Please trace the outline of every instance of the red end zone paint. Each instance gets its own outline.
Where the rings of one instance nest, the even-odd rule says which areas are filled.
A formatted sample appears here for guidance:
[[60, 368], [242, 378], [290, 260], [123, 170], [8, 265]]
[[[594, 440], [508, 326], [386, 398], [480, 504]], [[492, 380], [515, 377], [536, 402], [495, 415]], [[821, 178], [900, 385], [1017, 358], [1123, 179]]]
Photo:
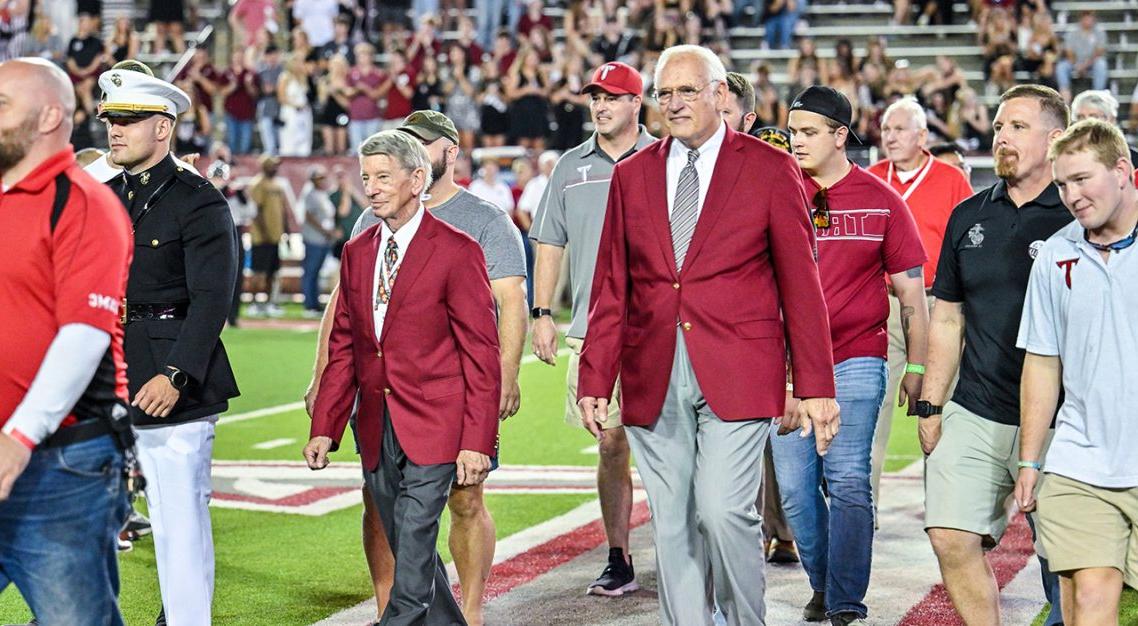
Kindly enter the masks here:
[[340, 495], [347, 492], [358, 491], [358, 487], [314, 487], [300, 493], [277, 499], [273, 499], [247, 495], [213, 491], [211, 498], [216, 500], [233, 501], [287, 507], [299, 507], [315, 503], [328, 498]]
[[[606, 541], [603, 520], [598, 519], [493, 566], [484, 595], [484, 602], [494, 599], [601, 545]], [[634, 529], [649, 521], [650, 515], [646, 500], [633, 505], [630, 522], [630, 529]], [[456, 582], [452, 587], [455, 597], [460, 600], [459, 586]]]
[[[1023, 569], [1030, 559], [1035, 557], [1032, 541], [1031, 531], [1023, 514], [1017, 514], [1010, 525], [997, 548], [988, 553], [987, 557], [996, 576], [998, 587], [1002, 589]], [[963, 626], [964, 623], [954, 608], [943, 584], [937, 584], [925, 597], [907, 613], [897, 626]], [[1040, 597], [1044, 591], [1040, 586]]]

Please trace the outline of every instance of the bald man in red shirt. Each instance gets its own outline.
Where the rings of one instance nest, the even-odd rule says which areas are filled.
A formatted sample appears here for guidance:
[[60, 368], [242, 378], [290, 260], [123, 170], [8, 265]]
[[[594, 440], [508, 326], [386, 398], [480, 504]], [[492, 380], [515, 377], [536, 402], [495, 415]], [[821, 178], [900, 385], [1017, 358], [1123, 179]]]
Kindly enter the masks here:
[[[927, 118], [923, 108], [913, 97], [905, 97], [889, 106], [882, 116], [882, 147], [887, 157], [868, 168], [869, 172], [879, 177], [900, 195], [910, 210], [928, 257], [923, 269], [926, 294], [932, 285], [948, 218], [956, 205], [974, 193], [967, 177], [958, 169], [933, 157], [927, 148]], [[878, 417], [872, 454], [872, 485], [875, 503], [880, 501], [880, 479], [891, 429], [892, 416], [898, 401], [898, 389], [906, 368], [905, 340], [901, 322], [899, 301], [890, 283], [888, 330], [889, 339], [887, 392]], [[928, 299], [930, 310], [933, 301], [930, 295]]]

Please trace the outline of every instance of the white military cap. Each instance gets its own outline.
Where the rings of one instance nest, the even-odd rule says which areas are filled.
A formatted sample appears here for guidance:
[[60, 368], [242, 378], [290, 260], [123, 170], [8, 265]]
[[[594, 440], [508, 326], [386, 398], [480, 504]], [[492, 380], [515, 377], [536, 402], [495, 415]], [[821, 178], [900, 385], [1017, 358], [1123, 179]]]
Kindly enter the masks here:
[[137, 71], [118, 69], [112, 69], [101, 74], [98, 80], [99, 87], [104, 92], [99, 108], [98, 118], [103, 119], [109, 117], [144, 117], [154, 114], [163, 114], [175, 119], [190, 108], [191, 102], [189, 96], [181, 89], [165, 81]]

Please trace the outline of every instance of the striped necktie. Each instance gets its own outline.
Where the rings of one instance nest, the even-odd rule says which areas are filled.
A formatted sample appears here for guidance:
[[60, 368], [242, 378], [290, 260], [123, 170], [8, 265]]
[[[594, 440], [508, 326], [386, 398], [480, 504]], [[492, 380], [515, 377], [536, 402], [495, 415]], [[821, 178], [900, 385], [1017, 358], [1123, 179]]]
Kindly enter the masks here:
[[681, 270], [698, 219], [699, 179], [695, 164], [699, 156], [699, 150], [688, 150], [688, 158], [687, 163], [680, 173], [676, 190], [671, 219], [671, 233], [674, 250], [677, 271]]

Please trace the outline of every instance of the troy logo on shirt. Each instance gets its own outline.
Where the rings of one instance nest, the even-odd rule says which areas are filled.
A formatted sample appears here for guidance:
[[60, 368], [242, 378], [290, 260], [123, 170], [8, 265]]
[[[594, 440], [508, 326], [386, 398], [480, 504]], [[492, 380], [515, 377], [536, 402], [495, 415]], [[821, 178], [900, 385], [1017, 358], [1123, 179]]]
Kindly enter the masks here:
[[1078, 262], [1080, 258], [1075, 258], [1071, 259], [1059, 260], [1056, 264], [1059, 268], [1065, 270], [1065, 280], [1067, 288], [1071, 290], [1072, 284], [1072, 272], [1073, 268]]
[[890, 212], [888, 209], [856, 209], [852, 210], [830, 211], [830, 227], [816, 229], [816, 237], [820, 240], [856, 240], [879, 241], [883, 240]]

